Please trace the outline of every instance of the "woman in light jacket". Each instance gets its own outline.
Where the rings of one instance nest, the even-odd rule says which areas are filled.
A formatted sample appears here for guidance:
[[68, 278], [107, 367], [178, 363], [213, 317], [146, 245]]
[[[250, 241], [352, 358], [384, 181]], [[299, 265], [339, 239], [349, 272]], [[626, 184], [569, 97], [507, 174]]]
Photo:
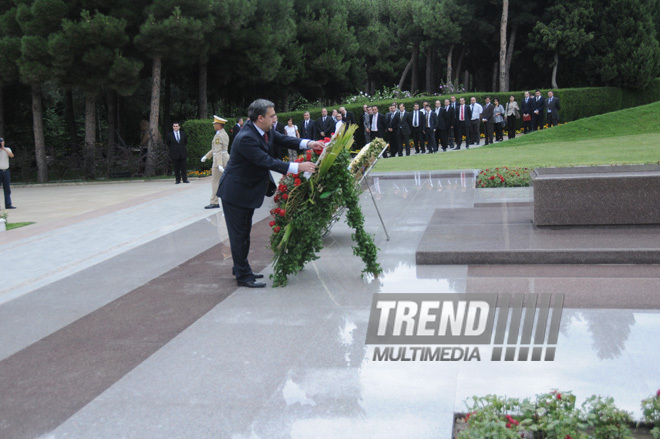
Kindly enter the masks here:
[[506, 117], [508, 137], [510, 139], [515, 138], [516, 130], [517, 120], [520, 116], [520, 110], [518, 105], [513, 95], [511, 95], [506, 105]]
[[505, 111], [504, 107], [499, 103], [499, 99], [495, 98], [493, 102], [495, 107], [493, 111], [495, 126], [496, 141], [503, 141], [503, 127], [504, 123]]

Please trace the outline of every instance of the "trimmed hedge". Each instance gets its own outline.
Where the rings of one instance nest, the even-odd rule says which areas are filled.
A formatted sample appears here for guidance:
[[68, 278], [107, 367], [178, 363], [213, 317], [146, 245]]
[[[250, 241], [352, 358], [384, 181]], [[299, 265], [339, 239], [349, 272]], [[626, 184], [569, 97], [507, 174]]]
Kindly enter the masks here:
[[[212, 164], [212, 160], [208, 160], [204, 163], [200, 162], [201, 157], [207, 153], [212, 148], [212, 140], [215, 134], [213, 126], [213, 119], [193, 119], [187, 121], [182, 124], [182, 130], [185, 131], [188, 137], [188, 145], [187, 143], [188, 157], [187, 166], [189, 170], [206, 170], [211, 168]], [[236, 124], [236, 118], [226, 118], [227, 122], [224, 128], [230, 138], [230, 145], [232, 140], [231, 128]]]
[[[660, 77], [651, 83], [649, 87], [644, 90], [632, 90], [612, 87], [560, 89], [554, 90], [554, 95], [559, 98], [561, 103], [560, 122], [562, 123], [623, 109], [652, 103], [660, 100]], [[189, 134], [189, 156], [200, 157], [210, 149], [210, 143], [213, 136], [212, 121], [208, 120], [190, 120], [183, 124], [183, 129]], [[456, 98], [465, 97], [468, 103], [470, 97], [475, 96], [478, 102], [483, 104], [485, 97], [498, 98], [503, 106], [508, 101], [508, 97], [513, 94], [519, 104], [524, 96], [524, 91], [500, 93], [490, 93], [486, 92], [455, 94]], [[397, 103], [405, 103], [407, 111], [411, 111], [414, 104], [428, 100], [434, 109], [437, 98], [443, 101], [451, 95], [423, 96], [396, 100]], [[295, 125], [302, 125], [304, 111], [278, 113], [280, 123], [286, 123], [287, 117], [293, 117]], [[362, 107], [365, 103], [343, 104], [347, 111], [353, 112], [358, 124], [362, 122]], [[365, 144], [364, 132], [361, 128], [355, 131], [355, 145], [360, 146]], [[388, 100], [372, 103], [378, 106], [380, 113], [385, 114], [393, 101]], [[315, 120], [321, 116], [321, 108], [310, 110], [310, 117]], [[228, 133], [235, 123], [235, 119], [229, 119], [225, 128]], [[329, 114], [333, 108], [338, 108], [343, 105], [327, 106]], [[543, 96], [547, 98], [547, 89], [541, 91]], [[522, 125], [522, 120], [518, 119], [518, 130]], [[530, 90], [532, 96], [535, 90]]]

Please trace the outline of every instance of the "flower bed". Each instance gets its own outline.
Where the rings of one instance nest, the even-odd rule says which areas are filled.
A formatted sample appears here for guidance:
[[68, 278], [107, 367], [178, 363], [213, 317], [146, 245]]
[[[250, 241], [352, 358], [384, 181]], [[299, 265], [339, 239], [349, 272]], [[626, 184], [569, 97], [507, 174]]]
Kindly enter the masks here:
[[287, 285], [288, 276], [301, 270], [307, 262], [318, 259], [317, 253], [323, 248], [322, 234], [328, 227], [336, 210], [344, 206], [347, 210], [346, 217], [348, 225], [356, 231], [351, 235], [356, 244], [353, 248], [353, 253], [365, 262], [363, 273], [370, 273], [376, 276], [383, 271], [377, 262], [377, 250], [372, 237], [364, 229], [364, 219], [359, 204], [359, 189], [356, 184], [355, 176], [349, 171], [350, 147], [353, 142], [353, 133], [357, 127], [355, 124], [333, 138], [319, 157], [311, 151], [296, 159], [297, 162], [308, 161], [317, 161], [317, 172], [308, 177], [300, 174], [287, 174], [281, 180], [274, 198], [276, 207], [270, 211], [273, 219], [270, 223], [273, 233], [270, 239], [270, 247], [274, 253], [274, 265], [272, 277], [274, 287]]
[[476, 187], [479, 188], [517, 187], [529, 187], [531, 169], [527, 168], [510, 167], [499, 167], [481, 170], [477, 178]]
[[[534, 439], [548, 438], [563, 439], [631, 439], [635, 437], [632, 432], [634, 425], [630, 414], [616, 407], [612, 397], [591, 396], [577, 409], [575, 402], [576, 398], [572, 392], [554, 391], [536, 396], [534, 400], [528, 398], [523, 400], [492, 395], [481, 397], [473, 397], [471, 402], [467, 404], [469, 413], [455, 418], [454, 437], [459, 439], [504, 438], [515, 439], [519, 438]], [[650, 434], [656, 439], [660, 437], [660, 389], [656, 395], [642, 401], [643, 421], [647, 423], [650, 429]]]

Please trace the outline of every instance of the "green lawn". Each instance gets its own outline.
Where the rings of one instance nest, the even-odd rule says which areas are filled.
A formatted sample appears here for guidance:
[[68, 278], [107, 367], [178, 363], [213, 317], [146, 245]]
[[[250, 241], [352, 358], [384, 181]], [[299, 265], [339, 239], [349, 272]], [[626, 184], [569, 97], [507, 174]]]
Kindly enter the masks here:
[[478, 169], [501, 166], [537, 167], [586, 165], [656, 163], [660, 161], [660, 101], [649, 105], [610, 113], [580, 120], [518, 137], [512, 140], [479, 148], [427, 155], [415, 155], [392, 159], [380, 160], [374, 170], [378, 172], [447, 169]]
[[6, 231], [19, 228], [25, 226], [30, 225], [35, 223], [33, 222], [18, 222], [16, 223], [7, 223], [6, 226]]

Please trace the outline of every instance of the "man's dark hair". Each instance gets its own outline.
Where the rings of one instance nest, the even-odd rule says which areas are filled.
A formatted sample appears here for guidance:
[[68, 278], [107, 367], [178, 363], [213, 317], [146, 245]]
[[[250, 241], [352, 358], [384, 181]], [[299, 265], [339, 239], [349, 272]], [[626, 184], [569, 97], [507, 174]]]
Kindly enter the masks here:
[[258, 118], [258, 116], [266, 116], [268, 108], [274, 108], [274, 103], [268, 100], [264, 99], [258, 99], [252, 102], [248, 108], [248, 116], [251, 121], [255, 122]]

